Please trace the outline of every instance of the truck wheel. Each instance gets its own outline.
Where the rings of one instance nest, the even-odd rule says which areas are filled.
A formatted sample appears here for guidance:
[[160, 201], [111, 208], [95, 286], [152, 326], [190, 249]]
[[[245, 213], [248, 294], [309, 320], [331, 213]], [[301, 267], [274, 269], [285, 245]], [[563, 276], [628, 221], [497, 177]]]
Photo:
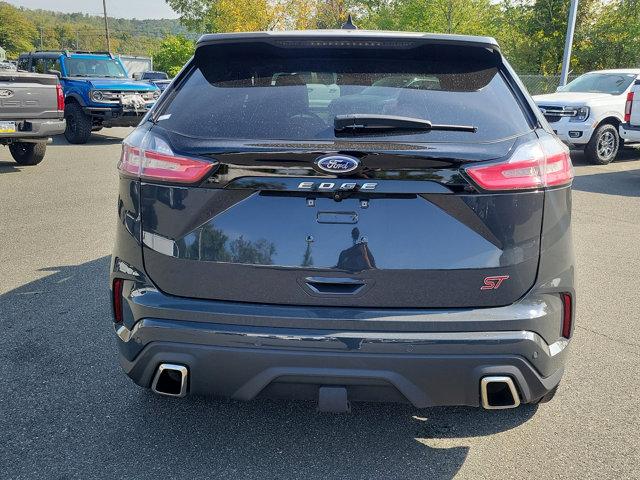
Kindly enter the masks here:
[[66, 128], [64, 134], [68, 142], [74, 144], [83, 144], [87, 142], [91, 134], [92, 126], [92, 118], [84, 113], [81, 106], [77, 103], [73, 102], [74, 103], [68, 103], [65, 107]]
[[585, 149], [585, 154], [587, 159], [594, 164], [604, 165], [608, 164], [614, 160], [618, 152], [620, 145], [620, 140], [617, 128], [611, 124], [604, 124], [599, 126], [593, 134]]
[[38, 143], [15, 142], [9, 145], [9, 149], [12, 156], [17, 163], [21, 165], [35, 165], [40, 163], [44, 158], [46, 150], [46, 143], [42, 142]]

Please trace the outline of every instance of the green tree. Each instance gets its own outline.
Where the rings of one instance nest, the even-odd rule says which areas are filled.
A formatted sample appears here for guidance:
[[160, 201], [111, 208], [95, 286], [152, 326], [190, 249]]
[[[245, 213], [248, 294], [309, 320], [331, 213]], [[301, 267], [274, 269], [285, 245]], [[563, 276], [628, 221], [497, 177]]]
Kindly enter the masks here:
[[593, 21], [574, 54], [574, 63], [582, 70], [613, 68], [635, 67], [640, 66], [640, 51], [638, 47], [640, 39], [640, 0], [612, 0], [599, 7], [599, 14], [595, 16]]
[[[514, 66], [521, 72], [555, 75], [560, 73], [566, 35], [569, 2], [565, 0], [505, 0], [502, 4], [501, 32], [498, 36], [509, 58], [513, 59]], [[580, 53], [589, 48], [588, 37], [594, 21], [599, 16], [599, 12], [606, 0], [581, 0], [579, 4], [574, 41], [574, 53], [571, 66], [575, 70], [582, 70], [580, 63]]]
[[169, 36], [161, 43], [158, 49], [154, 54], [154, 67], [159, 70], [165, 71], [171, 76], [175, 76], [189, 59], [193, 55], [194, 49], [194, 42], [182, 36]]
[[35, 27], [23, 12], [5, 2], [0, 2], [0, 47], [4, 48], [9, 56], [14, 57], [23, 52], [33, 50], [34, 47], [32, 41], [36, 37], [37, 31]]
[[272, 28], [274, 19], [273, 15], [277, 10], [273, 4], [266, 0], [253, 0], [245, 2], [239, 2], [235, 0], [166, 0], [170, 7], [179, 14], [181, 23], [193, 31], [206, 33], [264, 30]]

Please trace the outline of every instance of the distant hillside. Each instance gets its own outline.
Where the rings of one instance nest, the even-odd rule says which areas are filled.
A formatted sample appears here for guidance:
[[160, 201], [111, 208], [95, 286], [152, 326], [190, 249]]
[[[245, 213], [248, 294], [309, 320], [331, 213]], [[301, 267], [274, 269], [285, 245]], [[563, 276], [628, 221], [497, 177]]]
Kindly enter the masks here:
[[[11, 57], [31, 46], [32, 49], [61, 49], [102, 50], [106, 49], [104, 22], [102, 17], [79, 13], [62, 13], [39, 9], [35, 10], [15, 7], [0, 1], [0, 45], [4, 44]], [[175, 19], [151, 19], [145, 20], [110, 18], [109, 22], [111, 43], [111, 50], [117, 53], [137, 55], [151, 55], [157, 48], [161, 40], [168, 35], [184, 35], [191, 39], [198, 36], [191, 34]], [[12, 42], [11, 35], [18, 37]]]

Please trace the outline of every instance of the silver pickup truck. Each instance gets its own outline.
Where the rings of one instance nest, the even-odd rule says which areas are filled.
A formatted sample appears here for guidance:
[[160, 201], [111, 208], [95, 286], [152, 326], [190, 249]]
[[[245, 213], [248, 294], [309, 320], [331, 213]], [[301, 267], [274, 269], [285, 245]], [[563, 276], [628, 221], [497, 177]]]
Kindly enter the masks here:
[[15, 161], [22, 165], [34, 165], [40, 163], [44, 157], [47, 142], [51, 136], [63, 133], [65, 129], [64, 110], [64, 96], [57, 77], [53, 75], [49, 75], [10, 71], [0, 71], [0, 145], [8, 145], [11, 154]]

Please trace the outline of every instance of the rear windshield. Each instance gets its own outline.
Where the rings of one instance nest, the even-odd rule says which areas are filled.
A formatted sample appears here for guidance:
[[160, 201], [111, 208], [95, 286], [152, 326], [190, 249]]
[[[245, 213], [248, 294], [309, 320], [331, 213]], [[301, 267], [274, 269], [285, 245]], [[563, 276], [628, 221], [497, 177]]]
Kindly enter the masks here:
[[143, 75], [143, 79], [156, 80], [163, 80], [168, 79], [168, 75], [166, 73], [162, 72], [145, 72]]
[[383, 140], [390, 139], [417, 142], [449, 141], [464, 142], [492, 141], [524, 133], [531, 129], [524, 112], [500, 73], [498, 54], [482, 48], [430, 45], [408, 49], [322, 48], [278, 48], [268, 45], [255, 44], [239, 46], [211, 46], [198, 48], [190, 73], [163, 110], [159, 123], [166, 129], [192, 137], [230, 139], [298, 140], [332, 140], [346, 136], [333, 130], [335, 115], [362, 114], [402, 116], [427, 120], [435, 124], [476, 126], [476, 132], [446, 131], [402, 131], [348, 134], [350, 139]]

